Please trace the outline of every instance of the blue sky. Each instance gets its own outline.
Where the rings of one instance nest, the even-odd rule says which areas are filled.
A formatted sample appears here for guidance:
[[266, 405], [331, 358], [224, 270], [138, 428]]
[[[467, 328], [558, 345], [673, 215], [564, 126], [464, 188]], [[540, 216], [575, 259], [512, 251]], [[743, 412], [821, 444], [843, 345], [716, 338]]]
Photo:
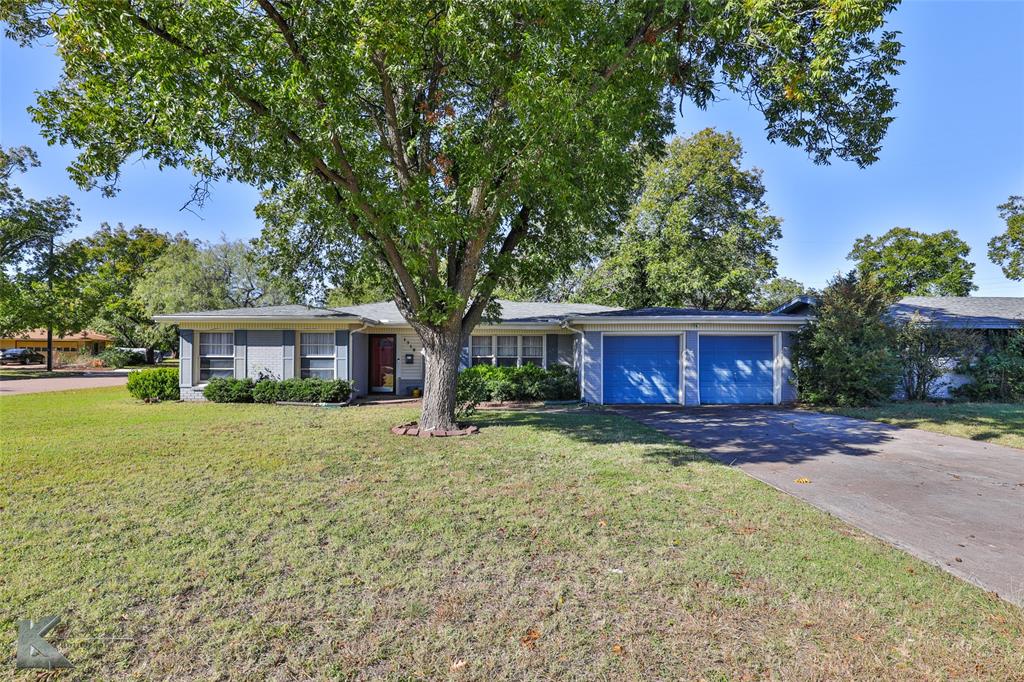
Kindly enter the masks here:
[[[899, 103], [878, 163], [864, 170], [845, 162], [816, 167], [801, 150], [766, 142], [762, 118], [736, 97], [728, 97], [705, 111], [684, 107], [684, 117], [677, 122], [677, 133], [688, 134], [709, 126], [734, 132], [745, 144], [747, 165], [762, 168], [771, 210], [783, 219], [783, 238], [779, 245], [780, 274], [820, 287], [835, 273], [851, 266], [845, 258], [854, 240], [868, 232], [877, 235], [896, 225], [930, 232], [954, 227], [971, 246], [979, 295], [1024, 295], [1024, 283], [1009, 282], [986, 257], [987, 241], [1005, 228], [995, 208], [1012, 194], [1024, 194], [1024, 2], [997, 2], [908, 0], [890, 16], [889, 27], [901, 31], [906, 64], [896, 82]], [[124, 169], [121, 194], [111, 199], [76, 189], [63, 170], [74, 156], [71, 148], [47, 147], [24, 109], [34, 100], [33, 91], [55, 85], [61, 64], [44, 46], [26, 51], [3, 38], [0, 55], [0, 145], [28, 144], [37, 150], [44, 166], [22, 177], [22, 185], [32, 197], [66, 193], [79, 205], [83, 220], [79, 233], [91, 232], [102, 221], [144, 225], [206, 239], [252, 237], [261, 228], [251, 209], [259, 197], [253, 189], [235, 184], [221, 183], [198, 216], [180, 209], [190, 195], [191, 178], [186, 172], [157, 169], [156, 164], [139, 162]]]

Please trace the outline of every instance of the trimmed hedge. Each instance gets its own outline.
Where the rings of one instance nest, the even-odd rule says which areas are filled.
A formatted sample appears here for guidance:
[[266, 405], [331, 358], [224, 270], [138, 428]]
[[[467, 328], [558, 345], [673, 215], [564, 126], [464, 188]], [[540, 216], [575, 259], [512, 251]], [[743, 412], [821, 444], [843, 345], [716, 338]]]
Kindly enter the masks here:
[[133, 371], [128, 376], [127, 389], [131, 395], [146, 402], [155, 402], [171, 400], [178, 400], [180, 396], [178, 382], [179, 375], [177, 368], [166, 367]]
[[351, 393], [351, 382], [344, 380], [324, 380], [317, 378], [301, 379], [297, 378], [280, 381], [264, 379], [255, 382], [251, 379], [218, 378], [210, 380], [203, 392], [205, 398], [213, 402], [229, 402], [242, 403], [255, 402], [264, 403], [287, 402], [322, 403], [339, 403], [347, 401]]
[[254, 383], [252, 379], [246, 378], [242, 379], [230, 378], [212, 378], [203, 390], [203, 395], [206, 400], [219, 403], [253, 403], [253, 393]]
[[491, 400], [505, 402], [516, 401], [573, 400], [579, 397], [575, 373], [570, 367], [563, 365], [555, 365], [548, 369], [532, 365], [526, 365], [519, 367], [500, 367], [489, 365], [478, 365], [460, 372], [459, 382], [465, 384], [466, 392], [475, 394], [474, 397], [484, 396], [481, 401]]
[[344, 380], [325, 380], [317, 378], [294, 378], [282, 381], [262, 380], [256, 383], [253, 392], [253, 396], [256, 401], [265, 403], [278, 402], [338, 403], [347, 401], [351, 394], [351, 382]]

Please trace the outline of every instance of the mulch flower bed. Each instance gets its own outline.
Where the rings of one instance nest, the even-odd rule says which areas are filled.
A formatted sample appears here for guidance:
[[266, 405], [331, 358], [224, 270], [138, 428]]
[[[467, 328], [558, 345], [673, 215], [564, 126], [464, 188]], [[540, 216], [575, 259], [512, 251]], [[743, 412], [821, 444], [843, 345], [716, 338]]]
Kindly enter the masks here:
[[417, 422], [409, 422], [409, 423], [392, 427], [391, 432], [396, 435], [413, 436], [426, 438], [435, 437], [464, 436], [474, 434], [479, 432], [479, 426], [471, 425], [461, 429], [449, 430], [428, 430], [419, 428]]

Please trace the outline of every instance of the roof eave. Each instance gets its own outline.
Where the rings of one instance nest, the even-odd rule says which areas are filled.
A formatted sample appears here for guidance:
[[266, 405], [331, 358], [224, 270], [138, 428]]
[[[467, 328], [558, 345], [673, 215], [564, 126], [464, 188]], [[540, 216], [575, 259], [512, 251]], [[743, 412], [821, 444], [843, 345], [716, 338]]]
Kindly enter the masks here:
[[643, 323], [659, 324], [701, 323], [710, 322], [719, 323], [726, 322], [731, 323], [778, 324], [782, 323], [803, 324], [813, 319], [813, 316], [745, 316], [701, 315], [649, 316], [594, 316], [570, 317], [564, 321], [574, 324]]

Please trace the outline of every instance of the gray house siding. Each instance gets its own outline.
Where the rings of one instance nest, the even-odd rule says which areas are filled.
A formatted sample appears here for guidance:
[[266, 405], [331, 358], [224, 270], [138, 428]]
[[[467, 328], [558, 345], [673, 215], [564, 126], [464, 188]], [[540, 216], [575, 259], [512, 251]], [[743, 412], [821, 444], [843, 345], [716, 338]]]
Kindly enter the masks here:
[[590, 403], [602, 403], [602, 383], [603, 379], [602, 366], [602, 332], [596, 331], [584, 332], [582, 346], [582, 392], [583, 400]]
[[558, 334], [547, 334], [545, 339], [546, 347], [546, 362], [548, 367], [557, 363], [558, 351]]
[[346, 380], [349, 378], [349, 341], [350, 333], [346, 330], [337, 330], [335, 333], [335, 378]]
[[179, 387], [180, 399], [184, 401], [203, 400], [201, 391], [193, 389], [193, 361], [195, 334], [194, 330], [182, 329], [179, 332]]
[[[574, 357], [574, 340], [577, 335], [567, 335], [563, 334], [557, 336], [558, 342], [556, 360], [557, 364], [567, 365], [571, 367], [575, 366]], [[551, 360], [549, 355], [549, 364], [551, 364]]]
[[462, 345], [460, 351], [460, 370], [469, 368], [471, 364], [470, 345], [470, 339], [468, 334], [462, 340]]
[[698, 341], [698, 331], [686, 331], [684, 335], [684, 352], [683, 389], [685, 405], [699, 405]]
[[255, 380], [263, 376], [282, 380], [284, 367], [284, 332], [279, 330], [249, 330], [248, 337], [246, 375]]
[[368, 380], [368, 338], [366, 333], [359, 332], [350, 334], [351, 372], [351, 379], [353, 383], [353, 394], [359, 396], [366, 395]]
[[791, 403], [796, 401], [798, 397], [798, 390], [795, 380], [795, 376], [792, 370], [792, 347], [795, 336], [793, 332], [783, 332], [781, 336], [782, 345], [781, 352], [782, 357], [781, 396], [781, 403]]

